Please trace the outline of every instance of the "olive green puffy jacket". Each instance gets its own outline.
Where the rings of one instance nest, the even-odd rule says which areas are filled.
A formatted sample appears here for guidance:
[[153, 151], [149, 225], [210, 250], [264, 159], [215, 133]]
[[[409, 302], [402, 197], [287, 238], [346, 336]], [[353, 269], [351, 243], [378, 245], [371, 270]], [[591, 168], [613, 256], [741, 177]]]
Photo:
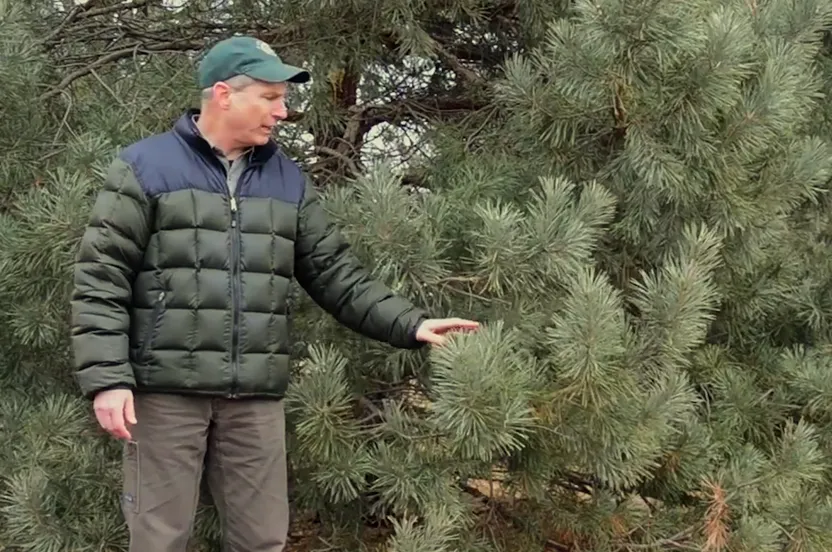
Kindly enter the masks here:
[[193, 110], [184, 114], [170, 131], [138, 142], [125, 149], [111, 166], [79, 247], [72, 296], [72, 343], [79, 385], [87, 398], [109, 388], [128, 387], [140, 390], [236, 397], [283, 397], [288, 384], [290, 339], [288, 295], [294, 277], [319, 305], [343, 324], [365, 336], [402, 348], [419, 347], [414, 334], [426, 314], [376, 281], [357, 263], [337, 229], [330, 223], [304, 173], [272, 143], [255, 149], [232, 197], [223, 165], [195, 128]]

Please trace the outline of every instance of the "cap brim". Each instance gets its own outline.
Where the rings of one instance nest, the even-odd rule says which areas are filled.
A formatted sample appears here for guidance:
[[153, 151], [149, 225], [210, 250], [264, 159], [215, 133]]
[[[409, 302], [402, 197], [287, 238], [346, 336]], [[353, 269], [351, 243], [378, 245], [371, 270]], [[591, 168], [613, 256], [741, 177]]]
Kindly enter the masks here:
[[261, 63], [249, 67], [246, 72], [250, 77], [267, 82], [277, 83], [282, 82], [289, 82], [301, 84], [309, 81], [311, 77], [309, 72], [301, 68], [280, 63]]

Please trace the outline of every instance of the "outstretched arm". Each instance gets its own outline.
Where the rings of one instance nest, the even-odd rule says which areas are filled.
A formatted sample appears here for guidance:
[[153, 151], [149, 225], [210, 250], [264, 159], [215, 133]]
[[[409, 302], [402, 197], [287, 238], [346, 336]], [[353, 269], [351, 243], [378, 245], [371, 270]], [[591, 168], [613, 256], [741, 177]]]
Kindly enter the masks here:
[[387, 286], [373, 278], [352, 253], [348, 244], [325, 212], [313, 187], [307, 180], [305, 194], [299, 212], [295, 253], [295, 275], [298, 281], [314, 301], [341, 323], [364, 336], [388, 343], [398, 348], [415, 348], [421, 345], [416, 336], [418, 328], [427, 317], [426, 313], [403, 298], [394, 294]]

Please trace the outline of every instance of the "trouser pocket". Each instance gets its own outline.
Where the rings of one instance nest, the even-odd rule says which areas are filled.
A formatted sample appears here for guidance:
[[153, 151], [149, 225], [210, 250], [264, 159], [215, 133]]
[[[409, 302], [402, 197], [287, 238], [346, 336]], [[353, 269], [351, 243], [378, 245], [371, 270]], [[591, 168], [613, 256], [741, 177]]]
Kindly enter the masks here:
[[122, 509], [126, 515], [139, 513], [140, 504], [140, 466], [139, 444], [135, 441], [129, 440], [124, 443], [123, 458], [123, 485], [121, 499]]

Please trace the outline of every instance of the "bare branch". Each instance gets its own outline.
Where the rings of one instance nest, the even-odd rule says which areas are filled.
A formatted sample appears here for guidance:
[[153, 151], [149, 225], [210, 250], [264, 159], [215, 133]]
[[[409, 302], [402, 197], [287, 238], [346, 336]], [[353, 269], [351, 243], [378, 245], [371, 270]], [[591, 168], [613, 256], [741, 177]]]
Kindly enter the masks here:
[[70, 10], [64, 18], [44, 40], [47, 43], [52, 41], [56, 37], [61, 34], [66, 27], [68, 25], [74, 20], [78, 13], [82, 11], [84, 7], [77, 5]]
[[481, 85], [485, 83], [484, 79], [474, 71], [464, 66], [464, 64], [455, 56], [448, 51], [441, 45], [437, 42], [435, 42], [438, 56], [457, 73], [472, 84]]
[[121, 11], [126, 11], [146, 6], [149, 2], [149, 0], [134, 0], [123, 3], [119, 3], [114, 5], [84, 10], [78, 17], [80, 19], [93, 17]]
[[112, 52], [99, 58], [87, 65], [65, 76], [59, 83], [39, 97], [39, 100], [46, 100], [58, 95], [67, 87], [76, 80], [91, 73], [97, 69], [103, 66], [116, 61], [130, 57], [141, 51], [145, 53], [156, 51], [183, 50], [200, 48], [200, 44], [193, 42], [184, 42], [176, 41], [174, 42], [163, 42], [152, 45], [144, 46], [138, 43], [130, 47], [126, 47]]
[[335, 149], [324, 146], [316, 146], [315, 151], [319, 153], [323, 153], [332, 157], [340, 160], [350, 168], [350, 176], [354, 176], [359, 175], [360, 171], [355, 161], [347, 155]]

